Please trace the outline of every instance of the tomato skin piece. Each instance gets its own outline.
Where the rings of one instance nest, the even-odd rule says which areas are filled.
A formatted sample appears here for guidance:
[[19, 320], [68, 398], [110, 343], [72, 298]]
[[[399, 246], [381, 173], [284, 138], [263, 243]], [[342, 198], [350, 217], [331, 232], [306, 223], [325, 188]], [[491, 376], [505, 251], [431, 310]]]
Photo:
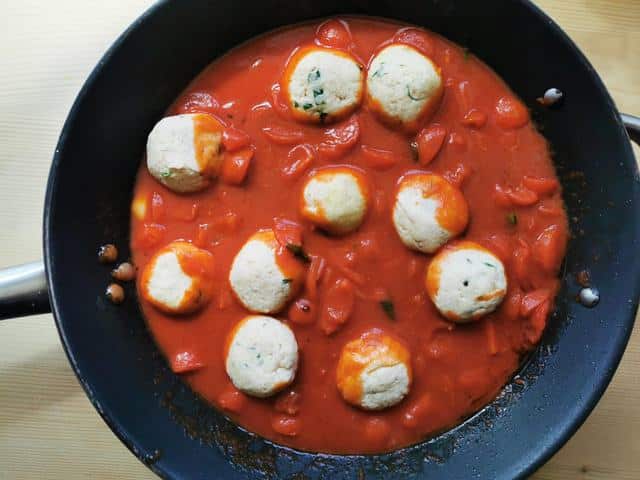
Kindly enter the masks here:
[[253, 148], [249, 147], [241, 150], [226, 153], [225, 156], [222, 167], [221, 178], [224, 183], [231, 185], [239, 185], [243, 183], [248, 172], [250, 164], [254, 154]]
[[176, 110], [175, 114], [194, 113], [199, 113], [218, 114], [220, 111], [220, 105], [216, 98], [205, 92], [193, 92], [187, 96], [185, 100], [182, 101], [180, 107]]
[[529, 120], [529, 115], [527, 110], [521, 102], [513, 97], [503, 96], [498, 101], [495, 106], [496, 122], [502, 129], [516, 129], [525, 126]]
[[326, 261], [323, 257], [317, 256], [312, 256], [311, 264], [308, 269], [305, 285], [308, 297], [313, 300], [317, 297], [318, 291], [318, 286], [326, 267]]
[[332, 159], [337, 159], [344, 155], [356, 145], [360, 137], [360, 126], [358, 117], [354, 115], [349, 120], [329, 129], [325, 130], [325, 140], [318, 145], [317, 149], [320, 155]]
[[301, 144], [292, 148], [287, 155], [287, 163], [281, 169], [282, 176], [291, 180], [295, 180], [301, 177], [308, 170], [315, 160], [316, 154], [314, 147], [309, 144]]
[[434, 124], [419, 132], [416, 137], [416, 141], [418, 149], [418, 160], [421, 166], [425, 166], [431, 163], [439, 153], [444, 143], [447, 133], [446, 129], [442, 126], [438, 124]]
[[544, 178], [538, 177], [524, 176], [522, 180], [523, 186], [532, 191], [538, 194], [543, 196], [547, 195], [551, 195], [556, 192], [559, 188], [559, 184], [557, 180], [552, 178]]
[[326, 335], [330, 335], [336, 332], [350, 317], [353, 311], [355, 300], [355, 290], [353, 284], [348, 280], [344, 278], [339, 278], [326, 292], [320, 315], [320, 328]]
[[513, 205], [518, 206], [529, 206], [533, 205], [539, 201], [538, 195], [533, 191], [523, 187], [519, 187], [515, 189], [510, 189], [506, 191], [506, 195], [511, 201]]
[[364, 145], [360, 145], [361, 152], [367, 166], [375, 170], [384, 171], [396, 165], [398, 161], [396, 154], [390, 151], [375, 148]]
[[304, 134], [302, 131], [293, 129], [288, 127], [277, 126], [263, 127], [262, 130], [263, 134], [273, 142], [279, 145], [294, 145], [300, 143], [304, 138]]
[[222, 144], [227, 152], [233, 152], [241, 149], [249, 145], [251, 140], [248, 134], [241, 130], [233, 127], [228, 127], [224, 129], [222, 136]]
[[347, 24], [341, 20], [332, 19], [324, 22], [316, 29], [316, 43], [317, 43], [323, 46], [342, 49], [346, 49], [351, 46], [353, 40]]

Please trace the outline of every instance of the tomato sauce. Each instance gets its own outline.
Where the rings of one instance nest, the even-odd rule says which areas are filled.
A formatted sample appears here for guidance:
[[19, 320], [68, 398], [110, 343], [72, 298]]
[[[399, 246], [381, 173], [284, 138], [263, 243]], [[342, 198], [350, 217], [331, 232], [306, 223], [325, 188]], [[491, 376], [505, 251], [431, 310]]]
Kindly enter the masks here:
[[[211, 301], [196, 313], [179, 317], [166, 315], [141, 298], [141, 305], [151, 333], [172, 366], [193, 389], [243, 427], [282, 444], [309, 451], [345, 453], [382, 452], [411, 444], [452, 426], [490, 402], [517, 368], [523, 354], [536, 344], [547, 321], [559, 283], [557, 276], [568, 237], [567, 220], [547, 143], [530, 122], [527, 109], [495, 73], [473, 55], [436, 34], [385, 21], [352, 17], [319, 26], [317, 22], [278, 30], [241, 45], [207, 67], [176, 100], [166, 115], [198, 111], [215, 115], [226, 127], [222, 142], [229, 152], [236, 152], [222, 177], [203, 192], [185, 195], [173, 193], [152, 178], [144, 164], [140, 167], [134, 194], [134, 209], [146, 200], [149, 207], [131, 221], [131, 244], [134, 263], [141, 270], [154, 253], [176, 238], [192, 242], [213, 254], [215, 286]], [[441, 104], [416, 135], [383, 125], [365, 105], [339, 123], [314, 125], [294, 120], [283, 99], [280, 81], [288, 58], [297, 47], [318, 43], [330, 48], [348, 49], [364, 66], [380, 45], [394, 37], [428, 54], [441, 70], [445, 88]], [[304, 249], [309, 256], [300, 293], [277, 317], [291, 326], [300, 347], [300, 362], [294, 384], [270, 399], [251, 398], [236, 390], [225, 373], [224, 352], [227, 335], [247, 313], [231, 291], [228, 278], [232, 260], [247, 239], [259, 229], [274, 228], [275, 218], [301, 223]], [[445, 320], [430, 302], [425, 289], [425, 272], [432, 256], [411, 251], [403, 245], [392, 225], [391, 212], [398, 179], [414, 169], [440, 174], [461, 189], [469, 205], [469, 228], [458, 238], [474, 241], [494, 252], [505, 263], [509, 292], [497, 311], [473, 323], [459, 325]], [[348, 405], [336, 386], [336, 369], [342, 346], [375, 327], [400, 340], [410, 352], [413, 381], [408, 396], [396, 406], [374, 413]], [[369, 211], [359, 230], [344, 236], [329, 236], [316, 229], [299, 215], [300, 191], [308, 170], [333, 165], [353, 166], [366, 173], [370, 188]]]

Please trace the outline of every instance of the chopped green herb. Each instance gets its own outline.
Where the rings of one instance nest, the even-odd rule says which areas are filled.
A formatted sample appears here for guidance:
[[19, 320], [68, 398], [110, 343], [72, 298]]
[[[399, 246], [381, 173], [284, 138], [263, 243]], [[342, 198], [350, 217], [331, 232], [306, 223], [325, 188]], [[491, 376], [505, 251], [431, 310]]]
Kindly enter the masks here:
[[299, 108], [300, 105], [299, 104], [297, 101], [294, 101], [293, 104], [295, 108]]
[[384, 70], [384, 62], [381, 62], [380, 66], [379, 67], [371, 76], [371, 78], [380, 77], [384, 75], [383, 68]]
[[326, 103], [326, 100], [324, 96], [324, 92], [323, 88], [319, 88], [315, 89], [315, 87], [313, 90], [314, 102], [317, 105], [322, 105]]
[[308, 75], [308, 79], [307, 77], [308, 83], [310, 83], [319, 79], [321, 75], [319, 70], [316, 68], [314, 68]]
[[161, 177], [166, 178], [170, 176], [171, 176], [171, 172], [168, 170], [166, 170], [160, 173], [160, 175]]
[[391, 320], [395, 320], [396, 316], [395, 315], [395, 308], [393, 303], [390, 299], [380, 300], [380, 305], [384, 312]]
[[509, 212], [506, 217], [507, 221], [510, 225], [517, 225], [518, 221], [517, 215], [513, 212]]
[[293, 280], [292, 278], [284, 278], [283, 280], [282, 278], [282, 283], [285, 284], [290, 284], [294, 281]]
[[470, 258], [466, 258], [466, 262], [470, 264], [472, 264], [472, 262]]
[[482, 263], [488, 267], [495, 269], [496, 269], [496, 266], [493, 264], [488, 262], [484, 262]]
[[288, 250], [297, 258], [305, 263], [309, 263], [311, 260], [307, 253], [304, 251], [301, 245], [291, 244], [293, 243], [288, 243], [286, 246], [287, 250]]
[[418, 101], [424, 100], [425, 97], [414, 97], [411, 92], [410, 87], [409, 85], [406, 85], [407, 93], [407, 95], [411, 100]]
[[313, 107], [313, 104], [309, 103], [305, 103], [304, 105], [303, 103], [303, 109], [306, 110], [307, 110]]

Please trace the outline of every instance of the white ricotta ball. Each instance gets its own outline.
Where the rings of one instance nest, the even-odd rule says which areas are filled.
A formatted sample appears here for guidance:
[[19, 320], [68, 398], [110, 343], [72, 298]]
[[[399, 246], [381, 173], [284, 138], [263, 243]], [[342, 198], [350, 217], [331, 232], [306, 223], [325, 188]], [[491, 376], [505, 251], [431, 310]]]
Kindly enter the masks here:
[[361, 102], [363, 94], [364, 75], [362, 66], [349, 54], [342, 51], [318, 47], [313, 47], [300, 50], [292, 57], [286, 70], [284, 80], [289, 106], [295, 117], [303, 120], [317, 122], [327, 122], [343, 118], [357, 108]]
[[[145, 266], [140, 278], [139, 289], [142, 297], [151, 303], [157, 308], [169, 314], [183, 314], [190, 313], [201, 307], [209, 300], [212, 287], [213, 256], [209, 252], [184, 241], [175, 241], [158, 251]], [[184, 257], [189, 257], [189, 262], [197, 262], [200, 268], [198, 274], [189, 271], [185, 266]]]
[[418, 127], [418, 122], [436, 109], [443, 92], [443, 83], [440, 70], [430, 59], [411, 46], [403, 44], [391, 44], [383, 49], [372, 59], [368, 68], [366, 83], [367, 87], [367, 100], [370, 107], [386, 122], [395, 125], [401, 125], [412, 130]]
[[336, 234], [345, 234], [356, 230], [361, 224], [367, 212], [369, 194], [366, 180], [360, 171], [349, 167], [330, 167], [313, 171], [308, 177], [303, 187], [300, 208], [301, 215], [327, 231]]
[[267, 397], [281, 390], [293, 381], [296, 373], [298, 361], [298, 346], [294, 335], [290, 328], [283, 323], [271, 317], [265, 316], [248, 316], [235, 326], [227, 340], [226, 371], [235, 387], [248, 395], [259, 397]]
[[503, 300], [507, 291], [507, 280], [503, 264], [492, 252], [473, 242], [465, 241], [443, 249], [434, 257], [427, 270], [426, 279], [427, 293], [441, 314], [452, 321], [463, 323], [477, 319], [495, 310]]
[[393, 224], [401, 240], [408, 248], [426, 253], [432, 253], [454, 237], [463, 232], [467, 225], [469, 216], [467, 203], [461, 191], [439, 175], [425, 174], [412, 174], [402, 178], [398, 187], [392, 214]]
[[154, 178], [171, 190], [180, 193], [185, 193], [198, 191], [207, 187], [211, 179], [217, 176], [222, 165], [221, 144], [223, 125], [212, 116], [205, 114], [183, 114], [163, 118], [154, 127], [148, 137], [147, 144], [147, 166], [150, 173]]
[[408, 394], [412, 379], [409, 351], [403, 344], [378, 330], [373, 330], [364, 334], [359, 338], [347, 343], [343, 348], [339, 361], [336, 374], [337, 386], [344, 399], [352, 404], [368, 410], [380, 410], [398, 403]]
[[279, 245], [272, 230], [262, 230], [250, 237], [237, 254], [233, 261], [229, 275], [229, 280], [232, 290], [244, 307], [253, 312], [262, 313], [275, 313], [281, 310], [290, 299], [296, 294], [301, 281], [302, 270], [279, 264], [277, 252]]

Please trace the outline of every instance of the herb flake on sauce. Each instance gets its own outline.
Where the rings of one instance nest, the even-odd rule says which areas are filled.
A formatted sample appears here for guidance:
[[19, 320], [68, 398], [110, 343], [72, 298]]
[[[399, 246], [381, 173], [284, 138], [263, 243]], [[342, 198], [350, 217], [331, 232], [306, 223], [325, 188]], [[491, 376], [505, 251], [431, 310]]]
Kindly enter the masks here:
[[305, 263], [309, 263], [311, 260], [308, 254], [304, 251], [303, 246], [290, 243], [286, 245], [287, 250], [291, 252], [294, 256]]
[[394, 320], [396, 319], [394, 303], [389, 299], [384, 299], [379, 302], [382, 309], [389, 319]]

